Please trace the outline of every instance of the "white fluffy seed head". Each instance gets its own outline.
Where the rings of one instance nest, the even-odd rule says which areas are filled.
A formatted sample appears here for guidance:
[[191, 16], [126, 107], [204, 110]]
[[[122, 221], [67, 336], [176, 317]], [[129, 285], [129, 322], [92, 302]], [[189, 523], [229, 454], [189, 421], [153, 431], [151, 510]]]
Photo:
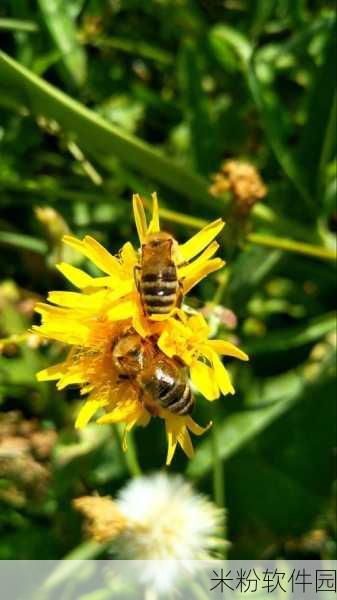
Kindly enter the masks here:
[[168, 477], [164, 472], [148, 477], [142, 477], [132, 480], [119, 494], [117, 498], [117, 504], [128, 525], [120, 537], [118, 543], [118, 555], [123, 559], [146, 560], [207, 560], [213, 557], [217, 549], [221, 544], [221, 528], [224, 516], [222, 511], [203, 496], [193, 491], [193, 487], [179, 476]]

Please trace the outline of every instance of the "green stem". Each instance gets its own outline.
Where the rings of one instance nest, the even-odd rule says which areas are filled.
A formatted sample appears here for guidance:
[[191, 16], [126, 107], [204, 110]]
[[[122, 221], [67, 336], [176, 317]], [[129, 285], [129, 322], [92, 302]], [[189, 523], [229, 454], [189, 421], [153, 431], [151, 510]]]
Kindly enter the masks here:
[[213, 423], [212, 432], [212, 442], [213, 464], [213, 491], [216, 504], [223, 509], [225, 500], [224, 491], [224, 471], [223, 464], [220, 457], [218, 449], [218, 434], [217, 425]]
[[219, 284], [214, 295], [213, 300], [213, 305], [217, 306], [218, 305], [222, 304], [224, 296], [224, 294], [229, 278], [230, 272], [228, 268], [227, 269], [223, 271], [219, 277]]
[[27, 235], [14, 232], [6, 231], [0, 231], [0, 245], [4, 245], [19, 249], [20, 250], [28, 250], [35, 253], [45, 255], [48, 249], [47, 243], [43, 240]]
[[157, 61], [163, 64], [168, 65], [173, 63], [173, 56], [160, 48], [154, 47], [138, 40], [132, 40], [125, 38], [114, 37], [104, 38], [88, 42], [96, 47], [105, 49], [110, 48], [114, 50], [119, 50], [129, 54], [140, 56], [143, 58]]
[[318, 193], [318, 197], [321, 197], [322, 193], [322, 189], [324, 186], [324, 173], [326, 165], [332, 153], [333, 148], [335, 141], [335, 136], [337, 116], [337, 93], [335, 93], [331, 108], [327, 127], [323, 143], [322, 150], [319, 163], [318, 174], [318, 182], [317, 187]]
[[199, 229], [203, 228], [208, 224], [207, 220], [190, 216], [176, 211], [163, 208], [159, 208], [159, 213], [161, 218], [170, 222], [187, 226], [192, 228]]
[[[218, 443], [219, 445], [218, 427], [216, 423], [212, 426], [211, 439], [212, 446], [213, 466], [213, 471], [212, 475], [213, 481], [213, 494], [216, 505], [222, 510], [225, 511], [225, 480], [224, 463], [220, 456]], [[227, 534], [225, 520], [221, 531], [223, 540], [225, 543]], [[226, 552], [224, 545], [224, 547], [218, 548], [224, 560]]]
[[259, 245], [273, 248], [321, 259], [325, 260], [336, 261], [337, 257], [336, 251], [322, 246], [314, 245], [285, 238], [281, 238], [274, 236], [265, 234], [253, 233], [249, 233], [246, 238], [249, 242]]
[[[314, 257], [323, 260], [337, 261], [337, 253], [333, 250], [319, 245], [266, 234], [254, 233], [247, 234], [247, 240], [252, 243], [263, 246]], [[5, 182], [3, 187], [10, 189], [48, 196], [50, 200], [58, 197], [67, 200], [76, 200], [80, 199], [88, 202], [96, 199], [96, 195], [92, 196], [83, 192], [78, 192], [62, 190], [53, 190], [41, 188], [36, 188], [33, 182], [23, 183], [25, 184]], [[46, 248], [43, 241], [20, 234], [9, 232], [0, 232], [0, 242], [41, 253], [46, 253]], [[170, 222], [187, 226], [194, 229], [200, 229], [207, 225], [209, 221], [205, 219], [198, 218], [172, 210], [162, 208], [159, 215], [164, 219]], [[256, 205], [253, 210], [252, 216], [256, 216], [259, 220], [271, 225], [276, 223], [277, 219], [275, 214], [269, 208]], [[283, 218], [282, 223], [288, 226], [289, 229], [293, 229], [292, 221]], [[102, 200], [105, 199], [105, 195], [97, 194]]]
[[[267, 234], [253, 233], [249, 233], [246, 237], [247, 241], [256, 244], [308, 256], [310, 256], [324, 260], [337, 261], [337, 255], [335, 251], [326, 247], [271, 235]], [[208, 224], [207, 220], [191, 217], [188, 215], [174, 211], [165, 209], [160, 209], [160, 215], [169, 221], [185, 225], [194, 228], [201, 228]], [[261, 219], [264, 213], [262, 211], [259, 215]], [[269, 211], [268, 219], [271, 213]]]
[[[131, 431], [128, 433], [127, 444], [128, 449], [125, 453], [125, 461], [131, 477], [137, 477], [143, 474], [138, 460], [135, 442], [134, 439], [133, 434]], [[121, 424], [118, 424], [116, 427], [118, 435], [120, 439], [121, 443], [122, 443], [124, 436], [124, 431]]]
[[8, 18], [0, 18], [0, 29], [11, 31], [20, 31], [30, 33], [34, 33], [38, 32], [39, 28], [37, 24], [31, 21], [26, 21]]

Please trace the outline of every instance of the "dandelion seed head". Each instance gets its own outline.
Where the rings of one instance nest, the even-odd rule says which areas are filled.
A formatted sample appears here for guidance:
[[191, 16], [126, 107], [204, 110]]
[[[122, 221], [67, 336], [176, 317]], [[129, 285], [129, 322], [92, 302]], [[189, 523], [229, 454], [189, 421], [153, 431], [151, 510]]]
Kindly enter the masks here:
[[163, 473], [147, 477], [143, 477], [133, 480], [122, 490], [117, 498], [116, 502], [121, 513], [126, 519], [128, 526], [121, 535], [119, 542], [119, 552], [122, 557], [141, 560], [205, 560], [210, 558], [219, 540], [222, 516], [222, 512], [213, 505], [208, 499], [194, 491], [191, 485], [179, 476], [169, 477]]

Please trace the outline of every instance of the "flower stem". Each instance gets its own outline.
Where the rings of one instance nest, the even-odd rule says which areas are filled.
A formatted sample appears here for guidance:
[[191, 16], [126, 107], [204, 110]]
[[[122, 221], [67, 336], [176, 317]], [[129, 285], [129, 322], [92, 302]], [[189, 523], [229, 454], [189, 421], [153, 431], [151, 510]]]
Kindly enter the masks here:
[[[127, 442], [128, 448], [125, 454], [125, 461], [129, 472], [132, 477], [136, 477], [142, 475], [142, 471], [138, 460], [135, 442], [134, 441], [133, 433], [130, 431], [128, 434]], [[117, 430], [118, 436], [122, 444], [124, 436], [124, 431], [122, 431], [122, 426], [118, 424], [116, 428]]]
[[[215, 502], [220, 509], [225, 510], [225, 480], [224, 463], [220, 456], [218, 444], [219, 443], [218, 428], [217, 423], [214, 423], [212, 429], [211, 438], [212, 444], [213, 466], [213, 493]], [[224, 520], [222, 531], [223, 540], [225, 543], [226, 537], [226, 525]], [[221, 547], [222, 558], [225, 558], [226, 549]]]
[[[248, 233], [246, 237], [246, 241], [258, 245], [278, 249], [324, 260], [337, 261], [337, 255], [335, 250], [319, 245], [276, 236], [267, 234], [255, 233]], [[195, 218], [185, 214], [165, 209], [161, 209], [160, 214], [163, 218], [171, 222], [182, 224], [197, 229], [206, 226], [208, 221], [204, 219]], [[258, 216], [263, 220], [266, 215], [261, 211]], [[273, 211], [268, 211], [268, 219], [270, 220]], [[290, 226], [291, 221], [287, 221]]]
[[278, 237], [266, 234], [252, 233], [248, 233], [246, 240], [255, 244], [300, 254], [322, 259], [327, 260], [336, 261], [337, 257], [335, 250], [330, 249], [325, 247], [296, 241], [291, 239]]

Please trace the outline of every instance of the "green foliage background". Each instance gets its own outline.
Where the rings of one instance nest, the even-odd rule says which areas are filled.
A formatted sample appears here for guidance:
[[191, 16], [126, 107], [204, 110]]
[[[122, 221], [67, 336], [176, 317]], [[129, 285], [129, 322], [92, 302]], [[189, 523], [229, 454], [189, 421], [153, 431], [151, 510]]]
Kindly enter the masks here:
[[[19, 336], [32, 324], [32, 301], [44, 297], [49, 289], [66, 289], [54, 266], [61, 259], [74, 262], [80, 258], [66, 254], [59, 241], [66, 226], [79, 237], [89, 232], [115, 253], [125, 240], [137, 241], [130, 211], [131, 192], [160, 193], [163, 226], [183, 241], [204, 221], [221, 216], [228, 222], [220, 250], [227, 261], [226, 276], [215, 275], [198, 287], [192, 302], [209, 310], [213, 326], [219, 326], [213, 302], [234, 312], [238, 320], [235, 330], [221, 323], [218, 336], [234, 336], [250, 355], [250, 364], [228, 364], [238, 393], [212, 404], [199, 400], [195, 419], [202, 424], [213, 418], [218, 441], [209, 433], [195, 440], [196, 456], [190, 463], [179, 451], [170, 470], [184, 473], [200, 489], [220, 502], [223, 493], [228, 511], [227, 536], [231, 542], [230, 557], [335, 557], [335, 448], [336, 444], [335, 357], [336, 108], [335, 3], [304, 0], [189, 0], [87, 0], [39, 0], [35, 3], [2, 1], [0, 9], [0, 245], [1, 249], [0, 338], [7, 338], [0, 361], [0, 559], [104, 556], [104, 548], [84, 541], [80, 519], [71, 506], [72, 498], [95, 491], [113, 496], [129, 477], [130, 457], [121, 453], [117, 431], [92, 424], [80, 434], [72, 428], [79, 402], [75, 389], [66, 394], [36, 382], [34, 373], [57, 359], [62, 349], [53, 345], [32, 350]], [[215, 198], [208, 193], [211, 176], [226, 158], [246, 159], [259, 169], [269, 189], [265, 202], [256, 205], [245, 224], [234, 221], [230, 194]], [[148, 429], [135, 431], [135, 442], [139, 463], [146, 473], [163, 467], [166, 443], [162, 423], [152, 422]], [[55, 430], [57, 440], [50, 454], [42, 456], [26, 440], [26, 461], [7, 467], [15, 454], [8, 453], [8, 438], [29, 439], [29, 423], [48, 435]], [[54, 207], [63, 218], [44, 224], [34, 211], [35, 207]], [[15, 431], [4, 425], [9, 420], [24, 419]]]

